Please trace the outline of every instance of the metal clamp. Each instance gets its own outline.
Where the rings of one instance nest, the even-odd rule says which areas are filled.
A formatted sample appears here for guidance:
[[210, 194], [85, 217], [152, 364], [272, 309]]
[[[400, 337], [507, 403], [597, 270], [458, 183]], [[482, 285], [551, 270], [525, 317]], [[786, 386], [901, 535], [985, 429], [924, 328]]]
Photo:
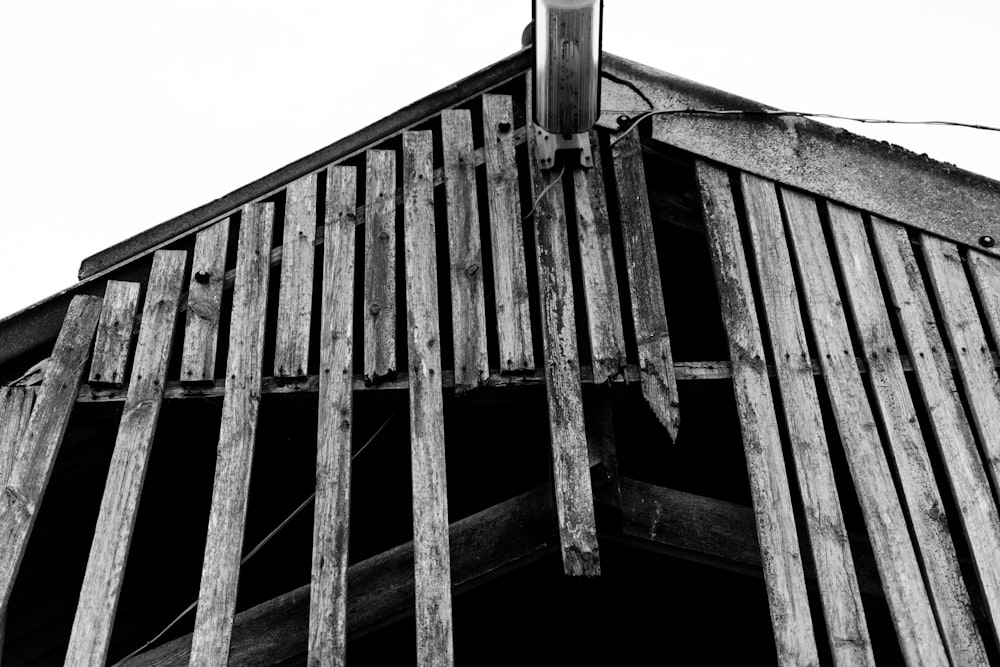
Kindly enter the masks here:
[[551, 169], [555, 167], [557, 151], [565, 151], [564, 155], [569, 163], [571, 162], [585, 168], [592, 168], [594, 164], [589, 136], [587, 132], [569, 135], [560, 135], [549, 133], [537, 124], [532, 123], [536, 137], [536, 158], [540, 169]]

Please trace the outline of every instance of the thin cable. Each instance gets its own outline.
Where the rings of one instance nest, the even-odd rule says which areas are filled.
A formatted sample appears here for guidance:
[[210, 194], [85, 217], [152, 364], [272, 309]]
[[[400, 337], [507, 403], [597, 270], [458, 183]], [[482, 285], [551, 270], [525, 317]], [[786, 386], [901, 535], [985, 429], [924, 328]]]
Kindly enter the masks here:
[[560, 171], [556, 178], [547, 186], [543, 189], [541, 193], [537, 196], [531, 209], [522, 219], [522, 222], [527, 221], [533, 214], [541, 200], [550, 189], [560, 182], [565, 171], [565, 162], [562, 166]]

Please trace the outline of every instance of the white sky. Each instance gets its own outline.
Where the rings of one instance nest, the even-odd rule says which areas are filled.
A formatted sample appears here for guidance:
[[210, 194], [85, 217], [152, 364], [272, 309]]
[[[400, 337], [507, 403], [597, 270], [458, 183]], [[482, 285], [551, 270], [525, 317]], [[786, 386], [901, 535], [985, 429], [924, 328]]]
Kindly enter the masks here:
[[[530, 0], [461, 0], [354, 2], [348, 0], [218, 1], [36, 0], [4, 3], [0, 11], [0, 317], [74, 284], [80, 260], [123, 239], [231, 191], [516, 51], [530, 15]], [[1000, 126], [996, 65], [1000, 60], [1000, 3], [981, 0], [807, 2], [786, 0], [672, 2], [668, 0], [605, 0], [604, 46], [609, 52], [784, 109], [891, 118], [956, 120]], [[955, 128], [847, 126], [1000, 180], [1000, 134]]]

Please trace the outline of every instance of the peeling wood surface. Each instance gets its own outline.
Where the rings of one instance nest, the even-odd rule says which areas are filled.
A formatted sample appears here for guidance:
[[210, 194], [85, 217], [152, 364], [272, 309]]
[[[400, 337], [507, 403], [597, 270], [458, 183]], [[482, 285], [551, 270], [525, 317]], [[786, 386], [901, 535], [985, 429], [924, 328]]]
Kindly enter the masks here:
[[187, 252], [162, 250], [155, 253], [146, 293], [132, 373], [120, 423], [71, 634], [66, 664], [104, 666], [106, 659], [140, 499], [160, 411], [187, 256]]
[[766, 319], [780, 388], [784, 414], [809, 538], [831, 651], [836, 665], [874, 665], [874, 657], [830, 457], [816, 386], [813, 376], [807, 341], [775, 184], [744, 173], [741, 177], [742, 190]]
[[365, 264], [364, 305], [364, 373], [370, 384], [391, 377], [396, 371], [395, 338], [396, 311], [395, 276], [396, 269], [395, 224], [395, 203], [396, 155], [394, 151], [372, 150], [366, 153]]
[[226, 276], [225, 265], [229, 234], [229, 217], [197, 233], [196, 237], [191, 276], [186, 302], [187, 312], [180, 380], [194, 382], [211, 382], [215, 377], [215, 366], [221, 304], [224, 284]]
[[[857, 337], [869, 366], [871, 388], [905, 498], [905, 505], [916, 539], [917, 552], [926, 574], [932, 602], [936, 610], [946, 648], [954, 664], [987, 664], [987, 657], [974, 617], [968, 591], [962, 578], [958, 560], [924, 439], [916, 419], [917, 411], [912, 401], [881, 288], [860, 212], [828, 202], [831, 232]], [[823, 232], [817, 226], [804, 230], [806, 235], [818, 238]], [[783, 191], [787, 206], [795, 195]]]
[[301, 377], [307, 375], [312, 301], [314, 258], [314, 245], [317, 228], [317, 198], [318, 175], [311, 174], [290, 183], [286, 189], [282, 250], [282, 265], [280, 282], [274, 368], [275, 377]]
[[703, 204], [710, 249], [731, 356], [734, 386], [762, 557], [762, 562], [776, 644], [778, 663], [784, 665], [817, 665], [818, 655], [810, 614], [788, 481], [766, 367], [763, 345], [757, 320], [749, 273], [741, 242], [728, 174], [717, 167], [698, 161], [696, 168]]
[[667, 430], [672, 440], [676, 440], [680, 422], [680, 410], [661, 283], [640, 144], [636, 133], [631, 133], [615, 144], [612, 151], [631, 301], [639, 354], [643, 393], [653, 411]]
[[108, 280], [101, 315], [98, 325], [89, 378], [89, 383], [101, 383], [119, 386], [124, 384], [126, 368], [130, 350], [132, 330], [140, 291], [140, 283]]
[[235, 608], [250, 478], [259, 409], [265, 319], [269, 281], [268, 258], [272, 240], [274, 205], [269, 203], [249, 204], [243, 210], [238, 243], [237, 272], [234, 294], [225, 398], [223, 402], [217, 461], [197, 611], [191, 661], [192, 665], [226, 665]]

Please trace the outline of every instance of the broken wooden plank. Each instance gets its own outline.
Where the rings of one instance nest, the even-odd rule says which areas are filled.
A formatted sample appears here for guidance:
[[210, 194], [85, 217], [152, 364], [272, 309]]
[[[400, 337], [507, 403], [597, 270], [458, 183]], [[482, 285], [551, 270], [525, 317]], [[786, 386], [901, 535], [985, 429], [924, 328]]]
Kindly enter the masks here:
[[759, 326], [728, 175], [723, 169], [697, 160], [696, 171], [702, 199], [710, 250], [731, 356], [733, 380], [761, 552], [761, 556], [779, 664], [786, 665], [818, 664], [818, 656], [808, 603], [790, 492]]
[[89, 382], [121, 386], [124, 382], [127, 362], [129, 355], [133, 325], [140, 292], [140, 283], [109, 280], [106, 287], [101, 316], [98, 325], [89, 378]]
[[234, 289], [225, 397], [223, 402], [217, 460], [192, 649], [191, 665], [226, 665], [235, 608], [250, 478], [259, 409], [266, 309], [269, 284], [268, 260], [272, 239], [274, 207], [270, 202], [247, 204], [242, 211], [237, 254], [237, 274]]
[[403, 171], [408, 360], [410, 375], [410, 427], [413, 509], [417, 658], [418, 665], [454, 665], [447, 485], [445, 461], [445, 444], [437, 283], [433, 186], [433, 141], [431, 131], [403, 133]]
[[354, 167], [329, 167], [326, 175], [325, 240], [320, 337], [320, 361], [316, 483], [309, 621], [309, 660], [316, 665], [343, 665], [345, 660], [348, 551], [350, 508], [353, 390], [352, 386], [354, 265], [356, 218], [355, 214], [357, 175]]
[[624, 338], [609, 219], [600, 154], [601, 150], [596, 131], [591, 131], [590, 138], [593, 165], [590, 169], [579, 166], [572, 168], [578, 241], [592, 359], [596, 383], [603, 383], [622, 373], [626, 365]]
[[[987, 664], [983, 642], [977, 629], [968, 592], [963, 580], [940, 494], [904, 374], [903, 368], [860, 212], [829, 202], [828, 207], [831, 231], [858, 340], [868, 363], [872, 391], [903, 492], [906, 508], [916, 539], [917, 553], [925, 571], [932, 602], [936, 610], [946, 648], [954, 664]], [[783, 191], [786, 206], [794, 206], [797, 195]], [[810, 236], [822, 235], [822, 229], [817, 226], [804, 230]], [[802, 219], [810, 223], [819, 222], [814, 217]]]
[[856, 364], [851, 340], [829, 253], [822, 233], [815, 199], [786, 190], [785, 202], [793, 253], [805, 298], [805, 302], [832, 409], [873, 550], [901, 650], [908, 664], [946, 664], [947, 658], [907, 526], [905, 518], [866, 391]]
[[308, 372], [310, 325], [312, 306], [314, 247], [317, 224], [317, 196], [318, 174], [311, 174], [290, 183], [286, 188], [282, 251], [282, 263], [279, 296], [274, 368], [274, 376], [279, 377], [304, 377]]
[[215, 377], [216, 350], [219, 331], [219, 320], [223, 290], [226, 276], [225, 264], [229, 235], [230, 218], [226, 218], [197, 233], [196, 237], [190, 282], [186, 303], [187, 311], [183, 352], [180, 377], [182, 382], [211, 382]]
[[85, 369], [101, 310], [102, 298], [77, 294], [71, 301], [59, 335], [47, 364], [44, 379], [38, 392], [26, 432], [0, 498], [0, 543], [5, 546], [0, 552], [0, 616], [6, 610], [13, 585], [61, 444]]
[[495, 298], [497, 314], [501, 372], [527, 372], [535, 368], [533, 352], [524, 245], [519, 194], [518, 172], [515, 156], [516, 133], [513, 129], [513, 104], [510, 95], [483, 95], [484, 154], [491, 232]]
[[[471, 119], [471, 113], [464, 109], [443, 110], [441, 115], [446, 204], [448, 224], [449, 256], [449, 273], [451, 280], [451, 303], [454, 346], [454, 363], [457, 395], [481, 385], [490, 377], [487, 353], [482, 259]], [[433, 174], [427, 176], [428, 182]]]
[[364, 373], [369, 383], [376, 383], [385, 378], [391, 379], [396, 370], [395, 339], [396, 315], [395, 273], [396, 269], [395, 226], [395, 203], [396, 155], [394, 151], [370, 150], [366, 154], [365, 259], [364, 310]]
[[[533, 204], [532, 223], [535, 233], [543, 343], [544, 365], [557, 515], [564, 571], [571, 575], [595, 576], [601, 573], [583, 411], [570, 258], [561, 171], [543, 170], [537, 164], [536, 132], [531, 132], [528, 141], [528, 156]], [[529, 75], [527, 85], [530, 96], [525, 108], [531, 109]]]
[[625, 256], [642, 379], [643, 394], [655, 414], [668, 431], [672, 441], [676, 441], [680, 420], [680, 410], [660, 276], [640, 143], [635, 133], [629, 133], [616, 142], [612, 151]]
[[834, 663], [838, 665], [874, 665], [870, 638], [830, 457], [803, 321], [777, 194], [774, 183], [743, 173], [741, 180], [746, 213], [765, 313], [798, 484], [802, 497], [806, 528], [817, 576], [823, 613]]
[[67, 664], [103, 666], [105, 663], [142, 490], [160, 411], [187, 255], [185, 251], [160, 250], [155, 253], [149, 277], [131, 377], [120, 423], [71, 634], [66, 660]]

